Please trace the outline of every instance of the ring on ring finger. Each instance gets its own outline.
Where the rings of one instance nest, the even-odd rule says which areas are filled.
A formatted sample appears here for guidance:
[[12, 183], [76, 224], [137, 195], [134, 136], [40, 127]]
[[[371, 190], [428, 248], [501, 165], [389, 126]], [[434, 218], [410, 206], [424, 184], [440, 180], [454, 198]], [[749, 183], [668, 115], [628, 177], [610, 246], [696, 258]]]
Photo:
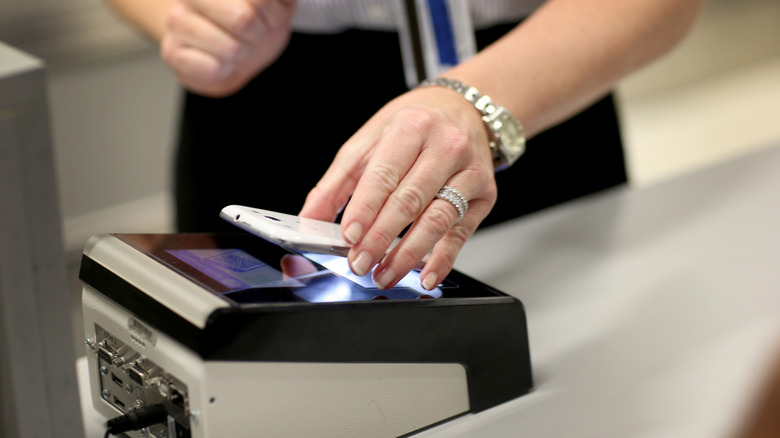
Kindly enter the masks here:
[[457, 209], [459, 217], [456, 224], [460, 223], [468, 210], [468, 201], [464, 195], [458, 190], [450, 186], [444, 185], [435, 196], [438, 199], [442, 199], [449, 202], [451, 204]]

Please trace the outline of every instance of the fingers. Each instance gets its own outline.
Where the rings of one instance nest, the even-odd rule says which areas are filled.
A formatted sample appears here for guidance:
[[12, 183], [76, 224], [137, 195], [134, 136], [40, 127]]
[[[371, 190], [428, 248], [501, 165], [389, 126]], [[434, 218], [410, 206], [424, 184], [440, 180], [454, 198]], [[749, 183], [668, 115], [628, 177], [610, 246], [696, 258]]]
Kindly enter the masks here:
[[300, 212], [300, 216], [329, 221], [334, 221], [345, 206], [350, 198], [369, 160], [376, 138], [382, 130], [372, 119], [352, 136], [339, 151], [326, 172], [314, 188], [310, 191]]
[[[343, 220], [345, 238], [355, 245], [349, 254], [353, 271], [358, 275], [364, 275], [374, 264], [380, 260], [391, 243], [408, 225], [419, 218], [435, 230], [432, 234], [421, 236], [417, 241], [417, 251], [407, 252], [410, 246], [402, 246], [396, 250], [410, 256], [401, 262], [392, 264], [396, 269], [382, 276], [388, 278], [406, 273], [433, 245], [453, 224], [440, 208], [435, 208], [423, 215], [438, 190], [460, 167], [466, 154], [467, 142], [459, 130], [450, 126], [439, 127], [427, 117], [412, 113], [399, 118], [399, 122], [388, 126], [373, 157], [358, 185]], [[414, 144], [419, 144], [419, 148], [407, 147]], [[419, 123], [410, 123], [408, 117]]]
[[[253, 44], [262, 38], [270, 27], [278, 25], [281, 14], [277, 11], [281, 6], [278, 1], [241, 1], [185, 0], [183, 4], [189, 7], [197, 14], [205, 17], [224, 32], [249, 44]], [[268, 16], [277, 20], [270, 20], [263, 13], [273, 10], [273, 15]]]
[[279, 0], [234, 0], [224, 1], [202, 0], [179, 0], [170, 10], [161, 45], [161, 55], [174, 72], [181, 83], [193, 91], [212, 96], [226, 95], [236, 91], [279, 55], [289, 41], [289, 27], [294, 10], [294, 2]]
[[248, 49], [245, 44], [218, 28], [215, 24], [182, 5], [176, 5], [172, 8], [169, 18], [169, 28], [173, 31], [166, 34], [163, 39], [161, 49], [162, 58], [173, 68], [175, 74], [188, 83], [214, 82], [229, 76], [238, 60], [246, 56]]
[[[423, 274], [423, 287], [434, 288], [452, 268], [455, 258], [465, 242], [492, 208], [497, 195], [490, 151], [484, 126], [477, 112], [465, 99], [447, 90], [412, 91], [396, 99], [382, 109], [342, 147], [326, 174], [308, 196], [301, 214], [333, 221], [338, 211], [349, 200], [341, 222], [343, 237], [353, 244], [348, 257], [351, 268], [356, 275], [366, 275], [374, 266], [374, 281], [381, 288], [392, 287], [430, 253]], [[469, 208], [459, 224], [459, 211], [450, 201], [434, 198], [443, 185], [452, 186], [461, 192], [469, 202]], [[411, 223], [410, 228], [398, 245], [388, 252], [393, 241]]]
[[[342, 221], [345, 239], [354, 244], [349, 254], [351, 269], [358, 275], [365, 275], [375, 264], [380, 263], [374, 271], [374, 281], [381, 288], [391, 287], [405, 275], [444, 237], [449, 235], [432, 254], [432, 265], [425, 270], [435, 277], [449, 271], [466, 238], [471, 235], [492, 206], [495, 199], [493, 173], [487, 161], [487, 155], [475, 154], [469, 136], [462, 130], [415, 110], [407, 112], [384, 130], [373, 155], [358, 184]], [[471, 219], [453, 228], [459, 218], [459, 212], [453, 204], [444, 200], [434, 200], [436, 193], [446, 184], [461, 188], [466, 197], [475, 201], [478, 208], [466, 216]], [[385, 256], [385, 252], [395, 238], [412, 222], [412, 226], [398, 246]], [[487, 205], [487, 209], [478, 206]]]
[[230, 33], [224, 31], [213, 22], [184, 5], [177, 4], [172, 7], [169, 15], [168, 26], [176, 36], [176, 41], [181, 45], [202, 51], [222, 61], [233, 62], [246, 50], [246, 45]]
[[365, 155], [359, 153], [346, 156], [349, 148], [342, 148], [339, 152], [331, 165], [318, 183], [307, 196], [304, 205], [299, 213], [300, 216], [333, 222], [342, 210], [348, 201], [365, 166]]
[[390, 242], [409, 224], [417, 218], [444, 182], [460, 167], [462, 158], [468, 146], [466, 137], [459, 129], [449, 126], [438, 126], [439, 121], [421, 109], [414, 109], [398, 116], [383, 130], [374, 153], [354, 192], [353, 199], [344, 216], [344, 237], [351, 243], [356, 244], [370, 228], [382, 230], [381, 235], [372, 237], [381, 239], [382, 243]]
[[[399, 244], [379, 262], [374, 270], [373, 279], [377, 286], [382, 289], [390, 288], [403, 278], [416, 264], [430, 253], [421, 274], [421, 284], [427, 290], [432, 290], [443, 280], [453, 267], [456, 258], [465, 243], [492, 208], [495, 198], [490, 196], [471, 199], [468, 209], [461, 222], [458, 222], [459, 212], [453, 204], [443, 199], [433, 199], [413, 224]], [[462, 174], [449, 181], [447, 185], [479, 187]], [[468, 193], [462, 193], [467, 200], [471, 197]]]
[[317, 267], [308, 259], [300, 255], [287, 254], [282, 257], [280, 263], [284, 280], [288, 280], [303, 276], [317, 272]]
[[[437, 241], [425, 265], [421, 271], [421, 283], [424, 289], [431, 290], [438, 286], [446, 277], [453, 268], [456, 258], [470, 236], [474, 233], [481, 222], [488, 214], [494, 205], [494, 201], [480, 200], [470, 201], [469, 211], [461, 222], [453, 226], [441, 239]], [[433, 204], [442, 205], [447, 201], [437, 200]], [[452, 206], [443, 205], [454, 210]], [[382, 261], [382, 265], [386, 262]]]

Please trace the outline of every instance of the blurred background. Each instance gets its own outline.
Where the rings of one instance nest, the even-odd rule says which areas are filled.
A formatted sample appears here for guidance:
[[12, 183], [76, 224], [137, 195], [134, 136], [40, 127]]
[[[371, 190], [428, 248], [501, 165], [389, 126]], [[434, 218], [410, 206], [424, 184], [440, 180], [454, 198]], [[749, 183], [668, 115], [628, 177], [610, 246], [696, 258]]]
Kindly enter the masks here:
[[[41, 58], [48, 64], [48, 86], [66, 254], [68, 258], [78, 355], [83, 353], [77, 273], [81, 250], [88, 236], [103, 232], [164, 232], [172, 230], [170, 177], [180, 89], [160, 59], [156, 48], [120, 20], [100, 0], [4, 0], [0, 7], [0, 40]], [[693, 32], [677, 49], [651, 66], [620, 83], [618, 93], [631, 185], [646, 186], [780, 142], [780, 0], [709, 0]]]

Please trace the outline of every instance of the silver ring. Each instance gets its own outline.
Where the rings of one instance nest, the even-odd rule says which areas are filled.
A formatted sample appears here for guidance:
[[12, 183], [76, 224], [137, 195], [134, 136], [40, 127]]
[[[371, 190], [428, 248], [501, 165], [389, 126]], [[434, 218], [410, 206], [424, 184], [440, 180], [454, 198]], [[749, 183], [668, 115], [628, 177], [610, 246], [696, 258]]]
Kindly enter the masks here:
[[445, 200], [451, 203], [458, 211], [459, 216], [456, 223], [460, 223], [462, 220], [468, 209], [468, 201], [462, 193], [455, 188], [444, 185], [436, 195], [436, 198]]

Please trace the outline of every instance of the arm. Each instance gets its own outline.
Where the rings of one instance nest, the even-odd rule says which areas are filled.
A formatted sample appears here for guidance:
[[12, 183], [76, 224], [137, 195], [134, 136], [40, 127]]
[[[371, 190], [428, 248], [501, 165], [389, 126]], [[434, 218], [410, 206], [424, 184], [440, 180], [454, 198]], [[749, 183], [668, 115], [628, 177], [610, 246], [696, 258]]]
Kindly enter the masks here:
[[639, 1], [601, 0], [554, 0], [546, 3], [525, 22], [486, 50], [445, 74], [477, 88], [508, 109], [523, 122], [529, 137], [564, 120], [594, 101], [613, 87], [617, 81], [665, 53], [683, 38], [694, 22], [703, 0], [643, 0]]
[[[354, 245], [348, 257], [353, 270], [360, 275], [376, 265], [374, 279], [380, 287], [391, 287], [432, 249], [422, 275], [424, 287], [430, 289], [440, 282], [451, 269], [462, 246], [493, 207], [497, 194], [485, 129], [475, 109], [452, 90], [432, 87], [413, 90], [395, 99], [373, 116], [340, 150], [330, 168], [309, 195], [300, 214], [331, 221], [349, 200], [342, 221], [343, 236]], [[444, 75], [476, 87], [523, 121], [529, 137], [557, 124], [607, 92], [619, 79], [661, 55], [679, 41], [691, 27], [703, 0], [551, 0], [505, 37]], [[457, 211], [447, 203], [433, 198], [444, 184], [458, 188], [469, 201], [469, 209], [462, 222], [457, 224]], [[413, 226], [394, 250], [382, 257], [393, 238], [412, 222]]]

